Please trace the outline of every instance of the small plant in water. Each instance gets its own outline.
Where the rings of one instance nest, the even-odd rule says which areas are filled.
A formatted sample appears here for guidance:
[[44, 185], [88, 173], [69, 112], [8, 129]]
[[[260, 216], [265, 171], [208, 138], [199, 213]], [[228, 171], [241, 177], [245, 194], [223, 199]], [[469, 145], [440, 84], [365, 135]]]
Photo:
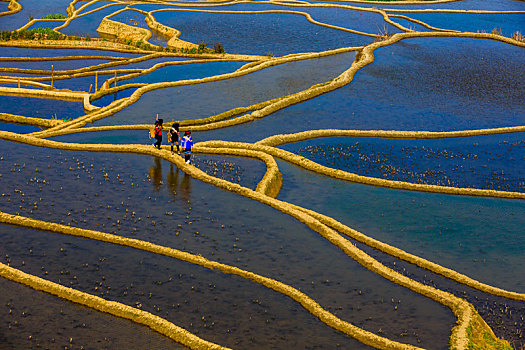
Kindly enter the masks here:
[[375, 40], [376, 42], [386, 40], [392, 36], [393, 36], [393, 33], [390, 33], [385, 25], [384, 25], [382, 29], [378, 27], [379, 35]]
[[518, 31], [517, 31], [513, 33], [512, 37], [513, 39], [518, 41], [525, 42], [525, 37]]
[[273, 53], [270, 51], [268, 51], [267, 56], [269, 58], [270, 58], [274, 57]]
[[493, 28], [495, 29], [492, 29], [491, 33], [496, 35], [500, 35], [502, 34], [501, 29], [497, 28]]

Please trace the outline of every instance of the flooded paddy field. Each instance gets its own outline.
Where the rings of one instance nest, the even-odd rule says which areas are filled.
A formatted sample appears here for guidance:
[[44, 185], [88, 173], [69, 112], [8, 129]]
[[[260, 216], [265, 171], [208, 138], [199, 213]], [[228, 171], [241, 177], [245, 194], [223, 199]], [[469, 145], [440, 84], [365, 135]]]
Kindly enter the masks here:
[[[525, 134], [523, 52], [525, 7], [523, 1], [503, 0], [426, 1], [382, 3], [361, 1], [209, 2], [13, 1], [0, 8], [0, 297], [0, 348], [97, 349], [248, 349], [370, 349], [523, 349], [525, 345], [524, 231], [525, 223]], [[177, 124], [180, 139], [190, 156], [171, 151], [167, 130]], [[151, 132], [163, 122], [161, 148], [154, 148]]]

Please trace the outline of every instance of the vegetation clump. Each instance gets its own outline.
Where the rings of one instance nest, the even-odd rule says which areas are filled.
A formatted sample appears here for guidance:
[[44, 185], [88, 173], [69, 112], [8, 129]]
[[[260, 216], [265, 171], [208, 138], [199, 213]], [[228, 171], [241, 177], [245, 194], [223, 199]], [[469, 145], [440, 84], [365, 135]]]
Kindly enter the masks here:
[[68, 17], [64, 15], [60, 14], [49, 14], [40, 18], [41, 19], [67, 19]]
[[213, 49], [215, 53], [225, 53], [225, 50], [222, 44], [220, 43], [222, 42], [218, 42], [214, 44], [214, 48]]
[[513, 39], [521, 42], [525, 42], [525, 37], [518, 31], [517, 31], [513, 33], [512, 37]]
[[56, 40], [65, 39], [66, 37], [65, 35], [53, 30], [49, 28], [34, 28], [36, 29], [13, 31], [0, 31], [0, 41], [19, 40], [34, 40], [43, 39]]

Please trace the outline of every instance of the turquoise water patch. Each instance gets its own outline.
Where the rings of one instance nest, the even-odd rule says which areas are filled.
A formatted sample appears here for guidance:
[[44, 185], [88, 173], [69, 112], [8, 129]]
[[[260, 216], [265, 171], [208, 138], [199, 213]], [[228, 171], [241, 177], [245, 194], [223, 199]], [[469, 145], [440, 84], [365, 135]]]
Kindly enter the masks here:
[[464, 274], [479, 281], [512, 291], [523, 292], [525, 287], [522, 279], [518, 278], [525, 267], [522, 253], [525, 248], [521, 235], [523, 225], [525, 225], [525, 202], [521, 200], [513, 200], [446, 195], [394, 190], [351, 183], [323, 177], [279, 161], [279, 167], [283, 175], [283, 188], [278, 198], [325, 214], [369, 236]]

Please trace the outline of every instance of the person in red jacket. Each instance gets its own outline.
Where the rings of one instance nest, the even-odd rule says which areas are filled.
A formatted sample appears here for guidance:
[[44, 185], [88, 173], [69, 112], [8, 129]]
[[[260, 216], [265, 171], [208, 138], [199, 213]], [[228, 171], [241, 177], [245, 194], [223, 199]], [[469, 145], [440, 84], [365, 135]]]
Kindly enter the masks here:
[[162, 138], [162, 125], [163, 121], [162, 119], [158, 119], [155, 123], [154, 136], [156, 140], [157, 141], [153, 144], [156, 148], [160, 149], [161, 148]]

